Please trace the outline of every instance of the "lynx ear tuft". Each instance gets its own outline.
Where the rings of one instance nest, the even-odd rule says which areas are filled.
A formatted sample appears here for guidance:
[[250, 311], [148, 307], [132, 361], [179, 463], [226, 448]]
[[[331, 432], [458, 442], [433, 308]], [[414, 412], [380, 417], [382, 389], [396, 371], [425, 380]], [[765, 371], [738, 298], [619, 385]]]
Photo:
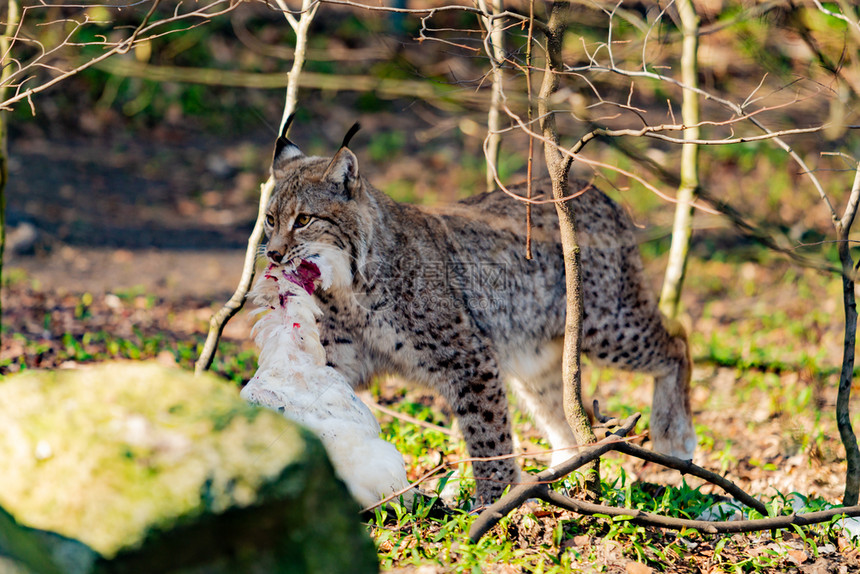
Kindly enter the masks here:
[[352, 138], [361, 128], [360, 122], [356, 122], [348, 131], [344, 138], [341, 148], [347, 148]]
[[299, 148], [292, 141], [288, 139], [287, 134], [291, 124], [295, 116], [295, 112], [286, 119], [282, 133], [276, 141], [273, 159], [272, 168], [274, 170], [280, 165], [293, 160], [303, 155]]
[[360, 129], [360, 125], [357, 121], [348, 131], [344, 138], [341, 147], [331, 160], [324, 173], [323, 179], [342, 186], [345, 194], [348, 199], [352, 199], [359, 188], [360, 179], [358, 169], [358, 161], [353, 152], [348, 149], [348, 145], [353, 137]]

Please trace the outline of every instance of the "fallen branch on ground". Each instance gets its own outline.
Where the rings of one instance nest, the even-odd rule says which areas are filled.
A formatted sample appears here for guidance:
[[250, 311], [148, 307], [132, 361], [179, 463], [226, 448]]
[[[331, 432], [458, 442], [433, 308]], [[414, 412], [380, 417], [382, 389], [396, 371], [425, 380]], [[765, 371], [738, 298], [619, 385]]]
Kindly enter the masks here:
[[[536, 497], [561, 508], [585, 515], [605, 514], [611, 516], [620, 516], [629, 517], [630, 522], [640, 525], [674, 529], [694, 529], [707, 534], [736, 533], [760, 531], [787, 528], [794, 525], [805, 526], [827, 522], [838, 516], [853, 517], [860, 516], [860, 506], [840, 507], [810, 513], [785, 515], [751, 520], [732, 520], [716, 522], [669, 517], [634, 509], [611, 507], [573, 499], [551, 490], [545, 486], [545, 493]], [[479, 533], [475, 531], [476, 520], [470, 533], [472, 540], [477, 541], [486, 530]]]
[[[368, 75], [332, 75], [303, 71], [298, 80], [299, 87], [332, 91], [374, 92], [386, 98], [415, 97], [437, 104], [448, 103], [483, 104], [489, 100], [485, 92], [457, 86], [391, 78], [378, 78]], [[162, 82], [178, 82], [194, 84], [220, 86], [234, 86], [261, 89], [278, 89], [286, 87], [290, 81], [281, 73], [269, 73], [158, 65], [125, 60], [121, 61], [108, 61], [98, 63], [98, 68], [111, 74], [123, 77], [133, 77]]]
[[[535, 453], [511, 453], [513, 454], [502, 455], [491, 457], [470, 457], [442, 463], [423, 474], [414, 481], [410, 483], [408, 487], [394, 493], [370, 506], [366, 507], [361, 510], [362, 513], [369, 512], [394, 500], [409, 490], [415, 488], [432, 479], [442, 477], [452, 469], [457, 467], [462, 464], [471, 463], [478, 461], [489, 461], [532, 456]], [[573, 446], [560, 449], [556, 449], [543, 451], [541, 454], [550, 454], [559, 450], [568, 450], [584, 448], [580, 446]], [[478, 480], [473, 477], [469, 477], [468, 480]], [[464, 480], [464, 476], [457, 479]], [[547, 482], [554, 482], [554, 478]], [[482, 480], [490, 480], [487, 477]]]
[[[509, 493], [482, 512], [472, 525], [469, 535], [472, 541], [476, 542], [506, 515], [529, 499], [537, 498], [561, 508], [586, 515], [600, 514], [619, 517], [627, 517], [636, 524], [676, 529], [692, 528], [710, 534], [748, 532], [784, 528], [794, 525], [804, 526], [828, 521], [842, 515], [849, 517], [860, 516], [860, 506], [842, 507], [799, 515], [795, 514], [750, 520], [715, 522], [667, 517], [635, 509], [613, 507], [572, 499], [551, 489], [550, 484], [559, 480], [591, 461], [610, 451], [616, 451], [677, 470], [701, 478], [718, 486], [739, 501], [763, 515], [769, 514], [765, 505], [725, 478], [687, 461], [641, 448], [622, 439], [633, 429], [640, 415], [636, 413], [624, 421], [618, 430], [574, 457], [555, 467], [534, 475], [533, 481], [513, 486]], [[604, 424], [614, 421], [599, 415], [599, 408], [595, 407], [596, 418]]]

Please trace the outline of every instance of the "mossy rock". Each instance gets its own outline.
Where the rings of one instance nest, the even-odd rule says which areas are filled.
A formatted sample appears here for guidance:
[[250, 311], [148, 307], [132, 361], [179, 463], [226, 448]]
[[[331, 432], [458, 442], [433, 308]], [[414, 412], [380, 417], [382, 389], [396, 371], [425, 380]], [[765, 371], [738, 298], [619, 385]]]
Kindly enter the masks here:
[[358, 506], [335, 475], [320, 442], [312, 434], [275, 413], [243, 402], [236, 388], [212, 376], [195, 377], [191, 373], [150, 364], [122, 362], [75, 370], [24, 373], [0, 382], [0, 550], [8, 559], [0, 562], [0, 572], [26, 571], [67, 573], [112, 572], [377, 572], [376, 553], [357, 513]]

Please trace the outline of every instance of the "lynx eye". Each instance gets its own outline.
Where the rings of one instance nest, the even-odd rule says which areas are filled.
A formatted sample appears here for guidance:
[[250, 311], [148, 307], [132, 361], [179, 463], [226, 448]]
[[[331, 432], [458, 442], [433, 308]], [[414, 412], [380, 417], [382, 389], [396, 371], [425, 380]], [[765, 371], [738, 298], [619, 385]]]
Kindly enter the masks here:
[[312, 217], [306, 214], [299, 214], [296, 218], [294, 222], [293, 228], [296, 229], [304, 227], [311, 221]]
[[273, 216], [269, 214], [269, 215], [266, 216], [266, 224], [270, 226], [274, 226], [275, 220]]

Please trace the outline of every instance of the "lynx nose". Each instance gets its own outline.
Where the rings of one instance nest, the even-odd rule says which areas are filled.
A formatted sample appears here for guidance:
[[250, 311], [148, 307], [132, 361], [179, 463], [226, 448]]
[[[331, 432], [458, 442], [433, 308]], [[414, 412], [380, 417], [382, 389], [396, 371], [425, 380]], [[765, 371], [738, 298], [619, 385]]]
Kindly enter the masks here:
[[267, 252], [267, 256], [272, 260], [277, 263], [280, 263], [284, 255], [280, 252], [275, 250], [272, 250]]

